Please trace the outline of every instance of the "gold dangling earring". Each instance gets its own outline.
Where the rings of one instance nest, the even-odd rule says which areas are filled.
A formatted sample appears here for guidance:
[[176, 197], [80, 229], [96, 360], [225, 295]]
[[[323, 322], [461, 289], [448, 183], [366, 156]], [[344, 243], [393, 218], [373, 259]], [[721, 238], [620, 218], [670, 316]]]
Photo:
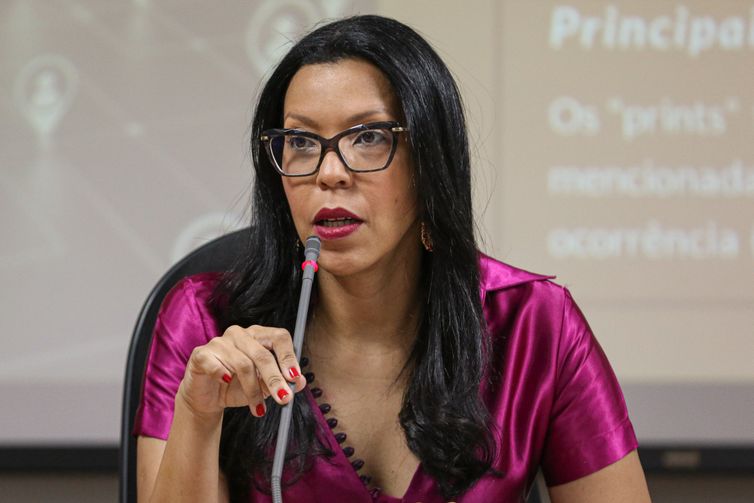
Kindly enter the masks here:
[[420, 226], [420, 232], [422, 245], [423, 245], [426, 251], [431, 252], [433, 251], [433, 243], [430, 234], [425, 223], [426, 222], [422, 222]]

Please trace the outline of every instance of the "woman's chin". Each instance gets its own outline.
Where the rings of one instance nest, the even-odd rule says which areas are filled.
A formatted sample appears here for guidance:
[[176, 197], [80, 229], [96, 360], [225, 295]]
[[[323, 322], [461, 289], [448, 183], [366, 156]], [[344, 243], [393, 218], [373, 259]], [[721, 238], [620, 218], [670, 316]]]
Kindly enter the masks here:
[[330, 261], [319, 261], [320, 271], [335, 277], [345, 277], [352, 276], [360, 271], [360, 268], [347, 262], [339, 262], [335, 261], [331, 263]]
[[369, 269], [370, 261], [363, 255], [354, 250], [348, 251], [343, 251], [323, 250], [318, 263], [320, 270], [325, 272], [330, 275], [337, 277], [348, 277], [356, 275]]

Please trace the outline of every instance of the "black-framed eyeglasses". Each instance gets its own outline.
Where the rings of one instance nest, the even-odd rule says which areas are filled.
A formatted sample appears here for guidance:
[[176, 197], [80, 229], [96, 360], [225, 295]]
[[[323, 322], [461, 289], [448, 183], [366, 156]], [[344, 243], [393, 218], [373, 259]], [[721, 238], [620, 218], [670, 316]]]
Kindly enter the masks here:
[[327, 152], [333, 150], [348, 169], [354, 172], [372, 172], [386, 169], [391, 163], [398, 145], [398, 134], [409, 130], [394, 121], [386, 121], [358, 125], [345, 130], [328, 139], [311, 132], [297, 129], [272, 129], [264, 131], [260, 137], [271, 162], [281, 175], [293, 177], [309, 176], [317, 172]]

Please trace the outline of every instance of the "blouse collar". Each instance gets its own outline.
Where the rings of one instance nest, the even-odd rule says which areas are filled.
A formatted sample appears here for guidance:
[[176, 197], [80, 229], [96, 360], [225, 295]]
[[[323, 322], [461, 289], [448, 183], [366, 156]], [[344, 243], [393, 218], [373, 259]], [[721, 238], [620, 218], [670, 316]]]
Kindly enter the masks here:
[[483, 305], [487, 293], [512, 287], [531, 282], [552, 279], [556, 276], [538, 274], [526, 271], [509, 265], [492, 258], [480, 252], [479, 255], [480, 279], [480, 286]]

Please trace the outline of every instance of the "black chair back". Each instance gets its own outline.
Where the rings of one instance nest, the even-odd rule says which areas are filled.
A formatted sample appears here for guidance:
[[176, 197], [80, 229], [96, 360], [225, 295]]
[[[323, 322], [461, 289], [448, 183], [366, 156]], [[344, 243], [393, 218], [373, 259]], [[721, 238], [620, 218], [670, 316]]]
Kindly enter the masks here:
[[228, 270], [234, 263], [246, 246], [250, 231], [246, 228], [220, 237], [198, 248], [174, 265], [157, 283], [148, 296], [139, 314], [133, 333], [129, 349], [125, 373], [121, 421], [119, 464], [119, 499], [121, 503], [136, 503], [136, 438], [131, 435], [133, 429], [135, 416], [141, 399], [146, 362], [151, 343], [153, 328], [163, 299], [173, 286], [185, 277], [202, 272], [220, 272]]

